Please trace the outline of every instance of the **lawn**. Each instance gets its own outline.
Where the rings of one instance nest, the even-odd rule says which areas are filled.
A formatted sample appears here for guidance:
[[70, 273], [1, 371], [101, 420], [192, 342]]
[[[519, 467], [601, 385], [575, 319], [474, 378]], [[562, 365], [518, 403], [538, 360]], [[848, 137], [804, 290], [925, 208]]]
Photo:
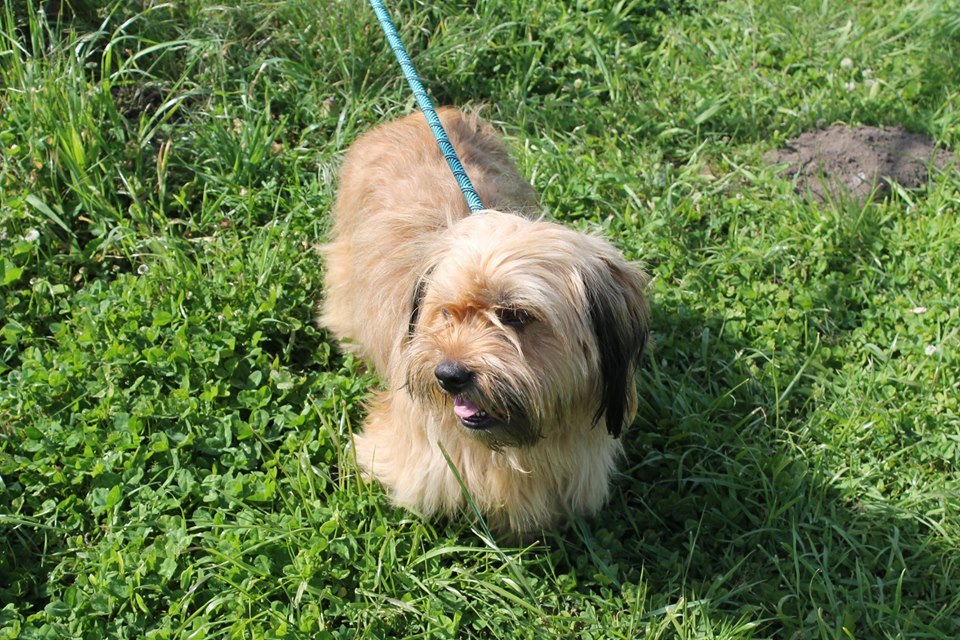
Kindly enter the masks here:
[[572, 227], [601, 232], [651, 273], [652, 343], [638, 378], [641, 411], [625, 437], [627, 454], [607, 509], [525, 547], [500, 546], [468, 522], [429, 522], [390, 506], [382, 490], [359, 479], [348, 445], [377, 379], [313, 324], [325, 266], [313, 247], [326, 237], [339, 160], [352, 139], [378, 122], [412, 112], [413, 100], [369, 7], [360, 0], [3, 0], [0, 39], [0, 638], [717, 638], [960, 638], [960, 178], [955, 169], [875, 202], [810, 202], [762, 158], [794, 135], [829, 124], [902, 125], [957, 151], [960, 136], [960, 6], [954, 0], [750, 2], [492, 0], [388, 3], [434, 102], [475, 108], [500, 128], [554, 218]]

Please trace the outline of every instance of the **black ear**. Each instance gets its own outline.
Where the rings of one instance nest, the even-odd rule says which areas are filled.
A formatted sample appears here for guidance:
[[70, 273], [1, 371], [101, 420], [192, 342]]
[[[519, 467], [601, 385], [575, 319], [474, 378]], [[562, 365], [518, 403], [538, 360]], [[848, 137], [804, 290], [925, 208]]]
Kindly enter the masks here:
[[599, 358], [600, 403], [593, 418], [595, 425], [604, 415], [608, 432], [616, 438], [621, 434], [628, 411], [634, 384], [634, 373], [646, 344], [648, 335], [648, 309], [642, 292], [647, 279], [640, 271], [625, 263], [617, 265], [602, 259], [603, 265], [599, 274], [584, 279], [589, 307], [588, 312]]
[[411, 304], [411, 309], [408, 327], [407, 339], [412, 339], [416, 331], [416, 327], [418, 322], [422, 301], [426, 291], [427, 281], [432, 270], [432, 268], [419, 277], [414, 287]]

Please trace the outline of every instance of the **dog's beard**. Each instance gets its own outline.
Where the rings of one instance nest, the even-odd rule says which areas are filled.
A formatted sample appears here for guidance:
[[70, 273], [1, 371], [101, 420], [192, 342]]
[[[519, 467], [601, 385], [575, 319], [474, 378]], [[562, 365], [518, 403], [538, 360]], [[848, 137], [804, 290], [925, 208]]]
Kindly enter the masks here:
[[464, 359], [464, 364], [473, 372], [468, 387], [456, 392], [445, 391], [436, 380], [435, 369], [442, 358], [431, 348], [432, 355], [423, 352], [417, 353], [414, 344], [411, 350], [407, 381], [407, 389], [415, 399], [424, 404], [439, 424], [457, 423], [460, 429], [492, 449], [531, 446], [541, 439], [544, 425], [556, 414], [555, 406], [543, 402], [543, 388], [531, 371], [514, 368], [517, 363], [508, 364], [497, 358], [484, 358], [483, 364]]

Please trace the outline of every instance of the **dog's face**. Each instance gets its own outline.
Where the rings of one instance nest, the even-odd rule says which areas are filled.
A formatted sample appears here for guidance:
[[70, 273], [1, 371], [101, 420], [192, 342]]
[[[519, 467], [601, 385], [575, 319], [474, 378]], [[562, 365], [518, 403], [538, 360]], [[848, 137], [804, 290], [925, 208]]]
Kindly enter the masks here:
[[412, 312], [399, 373], [412, 394], [448, 424], [452, 422], [492, 448], [533, 445], [550, 430], [602, 419], [614, 437], [633, 419], [636, 402], [633, 374], [647, 335], [647, 308], [642, 292], [647, 279], [606, 242], [547, 222], [538, 222], [499, 212], [486, 212], [452, 224], [434, 253], [412, 296]]

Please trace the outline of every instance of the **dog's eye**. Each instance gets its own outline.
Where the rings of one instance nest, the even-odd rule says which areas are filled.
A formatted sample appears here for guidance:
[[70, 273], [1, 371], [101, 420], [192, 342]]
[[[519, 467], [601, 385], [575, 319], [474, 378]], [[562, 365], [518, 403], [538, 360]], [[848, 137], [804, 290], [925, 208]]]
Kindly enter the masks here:
[[528, 324], [533, 318], [529, 313], [521, 309], [503, 307], [496, 310], [496, 314], [499, 321], [504, 325], [519, 329]]

